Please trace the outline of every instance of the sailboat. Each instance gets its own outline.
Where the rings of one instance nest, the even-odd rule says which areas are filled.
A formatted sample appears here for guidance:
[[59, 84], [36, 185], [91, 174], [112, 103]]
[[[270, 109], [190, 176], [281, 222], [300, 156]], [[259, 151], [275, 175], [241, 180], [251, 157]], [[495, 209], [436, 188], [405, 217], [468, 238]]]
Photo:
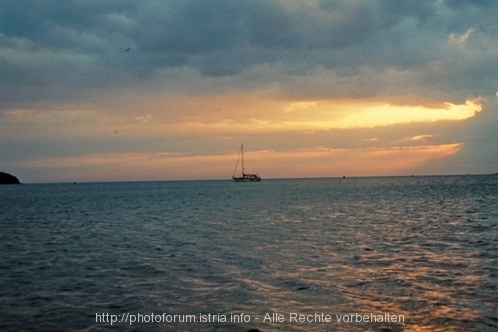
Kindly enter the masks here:
[[[238, 157], [236, 165], [232, 178], [235, 182], [257, 182], [263, 180], [256, 174], [247, 174], [245, 173], [244, 162], [244, 157], [243, 144], [241, 144], [241, 152]], [[236, 177], [235, 174], [236, 173], [240, 157], [242, 157], [242, 176], [240, 177]]]

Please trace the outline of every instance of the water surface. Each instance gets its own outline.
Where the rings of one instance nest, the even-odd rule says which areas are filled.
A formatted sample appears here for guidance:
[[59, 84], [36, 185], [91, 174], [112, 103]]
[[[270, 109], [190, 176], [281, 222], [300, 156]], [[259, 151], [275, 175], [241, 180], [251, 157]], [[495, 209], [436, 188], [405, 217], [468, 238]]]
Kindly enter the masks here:
[[[107, 330], [174, 331], [246, 331], [251, 328], [269, 331], [498, 331], [498, 176], [449, 176], [430, 177], [265, 180], [258, 183], [235, 183], [231, 181], [200, 181], [21, 185], [0, 187], [2, 210], [0, 217], [0, 330], [5, 331]], [[200, 319], [201, 315], [249, 315], [251, 322], [141, 323], [106, 323], [96, 318], [103, 313], [122, 318], [126, 315], [190, 314]], [[338, 323], [335, 315], [380, 314], [403, 315], [405, 323]], [[291, 313], [306, 315], [325, 314], [335, 318], [331, 322], [297, 323], [288, 321]], [[284, 322], [263, 322], [266, 313], [284, 315]]]

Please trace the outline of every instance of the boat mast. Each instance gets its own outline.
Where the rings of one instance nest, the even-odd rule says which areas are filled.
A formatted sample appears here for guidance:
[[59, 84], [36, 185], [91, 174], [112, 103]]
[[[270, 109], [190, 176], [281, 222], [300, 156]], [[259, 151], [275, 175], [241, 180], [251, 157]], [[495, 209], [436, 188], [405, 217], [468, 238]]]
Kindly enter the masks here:
[[243, 148], [243, 144], [241, 144], [241, 148], [242, 162], [242, 176], [244, 176], [245, 175], [244, 170], [244, 157]]

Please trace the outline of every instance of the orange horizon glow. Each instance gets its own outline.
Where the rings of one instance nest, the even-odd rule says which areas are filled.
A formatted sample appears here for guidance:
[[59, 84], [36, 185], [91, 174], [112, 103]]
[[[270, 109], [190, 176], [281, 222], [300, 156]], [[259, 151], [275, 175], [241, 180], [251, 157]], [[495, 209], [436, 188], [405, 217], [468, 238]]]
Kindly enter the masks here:
[[[405, 171], [433, 159], [443, 158], [457, 153], [462, 148], [462, 143], [406, 147], [351, 149], [332, 149], [324, 148], [283, 151], [266, 150], [246, 152], [246, 171], [258, 173], [264, 178], [318, 177], [359, 176], [373, 176], [406, 175]], [[230, 179], [237, 159], [237, 154], [203, 155], [194, 155], [163, 153], [109, 153], [107, 154], [89, 154], [80, 156], [43, 158], [28, 161], [18, 162], [11, 167], [34, 168], [46, 170], [47, 174], [59, 174], [61, 182], [86, 181], [117, 181], [185, 179]]]
[[[5, 164], [10, 167], [36, 170], [57, 181], [103, 181], [177, 179], [222, 179], [231, 177], [236, 148], [244, 139], [250, 148], [251, 137], [287, 135], [291, 140], [299, 134], [301, 138], [333, 134], [335, 130], [345, 130], [380, 127], [388, 128], [375, 135], [384, 135], [397, 125], [443, 121], [459, 121], [471, 118], [481, 111], [481, 105], [477, 100], [458, 105], [447, 103], [432, 108], [421, 106], [399, 106], [381, 102], [345, 100], [288, 101], [268, 98], [250, 99], [252, 95], [236, 93], [228, 96], [180, 96], [158, 95], [152, 96], [151, 106], [129, 109], [117, 113], [88, 105], [81, 105], [68, 110], [55, 109], [41, 112], [27, 109], [14, 109], [3, 114], [12, 122], [29, 130], [20, 132], [14, 130], [8, 135], [22, 139], [37, 139], [54, 138], [77, 141], [94, 140], [101, 141], [105, 148], [93, 153], [77, 153], [72, 156], [47, 156]], [[264, 178], [295, 177], [378, 176], [405, 174], [425, 163], [457, 154], [461, 149], [463, 142], [446, 142], [436, 133], [416, 132], [409, 136], [393, 138], [379, 136], [359, 139], [356, 148], [341, 146], [341, 142], [321, 144], [319, 139], [308, 145], [294, 142], [297, 147], [274, 146], [272, 140], [247, 151], [247, 169], [259, 173]], [[187, 153], [181, 149], [167, 149], [169, 142], [174, 142], [186, 136], [196, 147]], [[238, 141], [231, 151], [215, 149], [216, 142]], [[124, 144], [129, 147], [123, 153], [115, 150]], [[164, 108], [168, 109], [168, 116], [164, 115]]]

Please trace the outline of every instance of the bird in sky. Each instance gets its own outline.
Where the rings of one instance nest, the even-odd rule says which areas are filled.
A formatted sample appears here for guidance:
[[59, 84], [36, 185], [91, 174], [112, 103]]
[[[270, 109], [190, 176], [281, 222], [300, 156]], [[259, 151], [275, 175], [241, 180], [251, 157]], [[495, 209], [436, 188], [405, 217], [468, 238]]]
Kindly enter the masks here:
[[131, 48], [128, 48], [124, 50], [127, 52], [129, 52]]
[[114, 130], [115, 134], [118, 134], [118, 132]]

